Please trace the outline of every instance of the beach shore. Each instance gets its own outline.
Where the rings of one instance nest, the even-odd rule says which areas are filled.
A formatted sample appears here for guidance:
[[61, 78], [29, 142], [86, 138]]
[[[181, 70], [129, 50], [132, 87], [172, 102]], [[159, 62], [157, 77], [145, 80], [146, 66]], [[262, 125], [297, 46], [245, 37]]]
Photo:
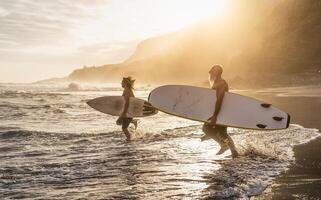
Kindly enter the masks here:
[[[285, 173], [276, 178], [274, 184], [267, 188], [263, 194], [253, 199], [257, 199], [314, 199], [321, 199], [321, 139], [320, 137], [305, 144], [294, 147], [295, 161]], [[282, 96], [277, 93], [256, 93], [254, 92], [247, 95], [269, 102], [287, 112], [291, 115], [291, 123], [295, 124], [299, 124], [307, 128], [315, 128], [321, 131], [321, 119], [320, 115], [321, 101], [321, 97], [317, 95], [308, 95], [304, 96], [296, 95]]]

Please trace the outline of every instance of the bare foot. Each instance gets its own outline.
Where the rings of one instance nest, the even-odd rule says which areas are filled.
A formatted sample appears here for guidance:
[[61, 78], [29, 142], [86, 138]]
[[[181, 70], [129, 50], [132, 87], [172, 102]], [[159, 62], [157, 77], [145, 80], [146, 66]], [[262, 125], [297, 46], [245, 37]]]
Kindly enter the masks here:
[[137, 121], [136, 119], [131, 122], [134, 124], [135, 130], [137, 129], [138, 123], [138, 119]]
[[203, 141], [211, 139], [208, 135], [204, 134], [206, 135], [204, 135], [200, 138], [201, 140], [202, 141]]
[[229, 146], [227, 144], [223, 144], [220, 149], [216, 154], [217, 155], [221, 155], [222, 154], [229, 149]]
[[236, 150], [232, 150], [231, 148], [232, 156], [232, 158], [237, 158], [239, 155], [237, 151]]
[[233, 141], [231, 137], [229, 136], [228, 135], [228, 139], [227, 143], [230, 149], [232, 154], [232, 158], [235, 158], [239, 156], [238, 152], [237, 151]]

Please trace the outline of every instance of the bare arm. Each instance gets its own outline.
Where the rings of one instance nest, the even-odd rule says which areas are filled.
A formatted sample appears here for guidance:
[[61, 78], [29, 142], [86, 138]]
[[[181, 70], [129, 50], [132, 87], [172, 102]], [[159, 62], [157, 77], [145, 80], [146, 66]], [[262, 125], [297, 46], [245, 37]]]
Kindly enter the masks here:
[[122, 96], [124, 97], [125, 101], [124, 109], [121, 115], [121, 117], [125, 117], [126, 114], [128, 110], [129, 104], [130, 95], [128, 91], [126, 90], [124, 91]]
[[217, 120], [217, 117], [221, 109], [222, 104], [225, 93], [225, 90], [224, 85], [221, 84], [217, 87], [216, 92], [216, 99], [217, 97], [216, 101], [215, 108], [213, 115], [210, 119], [212, 125], [215, 125]]
[[225, 93], [225, 91], [223, 87], [222, 86], [220, 87], [216, 90], [216, 98], [217, 98], [215, 106], [215, 110], [213, 115], [216, 116], [218, 115], [221, 109], [222, 104]]

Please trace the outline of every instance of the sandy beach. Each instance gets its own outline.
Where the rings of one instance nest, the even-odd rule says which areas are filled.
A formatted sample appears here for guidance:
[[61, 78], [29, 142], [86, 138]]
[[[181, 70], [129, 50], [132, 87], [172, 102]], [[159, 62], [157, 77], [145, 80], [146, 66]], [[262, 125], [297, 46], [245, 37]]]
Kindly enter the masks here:
[[[321, 138], [318, 138], [305, 144], [294, 147], [295, 161], [285, 173], [278, 177], [276, 179], [273, 185], [268, 188], [264, 193], [254, 199], [321, 199]], [[321, 130], [321, 119], [320, 117], [321, 99], [319, 92], [312, 92], [307, 89], [298, 88], [295, 93], [289, 93], [276, 89], [271, 92], [251, 92], [247, 94], [269, 102], [288, 112], [291, 116], [291, 124], [299, 124], [307, 128], [315, 128]], [[310, 88], [318, 88], [316, 86]]]

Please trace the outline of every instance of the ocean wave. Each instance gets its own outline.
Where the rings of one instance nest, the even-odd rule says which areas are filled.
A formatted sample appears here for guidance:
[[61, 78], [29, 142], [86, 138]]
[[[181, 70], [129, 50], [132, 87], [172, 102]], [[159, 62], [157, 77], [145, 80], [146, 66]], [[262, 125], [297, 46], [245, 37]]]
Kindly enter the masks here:
[[52, 113], [53, 114], [60, 114], [67, 113], [66, 110], [74, 109], [81, 109], [86, 108], [86, 105], [84, 105], [80, 103], [65, 103], [45, 104], [28, 104], [22, 103], [0, 102], [0, 109], [3, 114], [8, 117], [21, 117], [35, 114], [37, 112], [38, 115], [44, 115]]
[[31, 131], [15, 130], [3, 131], [3, 129], [0, 133], [0, 139], [9, 139], [26, 138], [31, 136], [32, 134], [32, 132]]
[[85, 133], [61, 132], [37, 131], [33, 130], [23, 130], [17, 127], [12, 127], [0, 126], [0, 138], [5, 139], [16, 138], [31, 137], [36, 140], [38, 138], [44, 138], [49, 140], [53, 139], [54, 140], [75, 140], [80, 139], [97, 138], [101, 138], [106, 137], [104, 138], [114, 137], [120, 135], [121, 131], [102, 132], [100, 133], [89, 133], [83, 132]]
[[[5, 150], [0, 155], [2, 163], [0, 173], [6, 176], [0, 181], [0, 185], [4, 186], [5, 198], [14, 198], [18, 194], [29, 192], [35, 194], [34, 198], [52, 199], [57, 195], [72, 199], [78, 196], [96, 198], [116, 198], [124, 196], [131, 198], [148, 198], [158, 197], [167, 198], [228, 199], [246, 199], [259, 194], [272, 182], [274, 178], [287, 169], [294, 159], [293, 152], [293, 146], [303, 144], [321, 135], [316, 129], [307, 129], [298, 125], [291, 125], [289, 129], [274, 131], [256, 131], [237, 129], [227, 129], [241, 154], [240, 158], [230, 159], [230, 152], [218, 156], [214, 155], [219, 146], [211, 140], [203, 142], [199, 139], [202, 133], [200, 124], [186, 127], [168, 129], [155, 133], [142, 129], [133, 134], [133, 142], [125, 142], [125, 137], [122, 131], [111, 131], [91, 133], [68, 133], [16, 130], [7, 130], [0, 129], [0, 147]], [[87, 188], [84, 192], [73, 193], [74, 188]], [[95, 190], [94, 194], [89, 194], [87, 190]], [[52, 192], [48, 193], [44, 192], [49, 188]], [[21, 147], [15, 150], [12, 145]], [[40, 184], [43, 190], [38, 190]]]
[[295, 159], [293, 151], [293, 147], [310, 141], [321, 136], [317, 129], [308, 129], [301, 126], [292, 124], [289, 129], [274, 131], [253, 131], [237, 129], [233, 129], [234, 132], [242, 132], [242, 134], [237, 134], [232, 138], [236, 141], [237, 147], [242, 157], [231, 160], [224, 160], [220, 162], [222, 168], [209, 175], [210, 183], [220, 188], [209, 192], [206, 199], [215, 199], [238, 198], [247, 199], [262, 193], [268, 185], [270, 185], [275, 177], [281, 173], [287, 170], [289, 166]]
[[303, 144], [308, 142], [320, 136], [319, 130], [306, 128], [292, 123], [288, 129], [271, 131], [256, 131], [252, 130], [232, 129], [232, 132], [236, 133], [235, 137], [237, 141], [241, 141], [238, 144], [238, 148], [242, 150], [246, 155], [246, 152], [256, 151], [257, 153], [276, 158], [286, 160], [294, 160], [293, 151], [293, 146]]
[[5, 91], [0, 91], [0, 98], [37, 98], [42, 97], [43, 99], [48, 97], [53, 98], [65, 96], [69, 96], [72, 95], [67, 93], [53, 92], [34, 92], [28, 91], [10, 90], [3, 90]]
[[[248, 199], [252, 196], [255, 196], [262, 193], [268, 185], [270, 185], [276, 176], [287, 170], [289, 166], [295, 159], [293, 151], [293, 147], [310, 141], [321, 136], [317, 129], [308, 129], [301, 126], [292, 124], [289, 129], [284, 130], [268, 131], [247, 130], [231, 128], [229, 132], [234, 140], [237, 148], [241, 156], [236, 159], [227, 159], [219, 160], [220, 169], [212, 172], [203, 177], [209, 186], [203, 192], [204, 199], [232, 199], [237, 198]], [[143, 139], [144, 142], [152, 142], [158, 140], [172, 139], [176, 137], [181, 137], [198, 138], [200, 133], [196, 132], [202, 127], [199, 126], [192, 126], [188, 127], [166, 130], [159, 135], [147, 139]]]

